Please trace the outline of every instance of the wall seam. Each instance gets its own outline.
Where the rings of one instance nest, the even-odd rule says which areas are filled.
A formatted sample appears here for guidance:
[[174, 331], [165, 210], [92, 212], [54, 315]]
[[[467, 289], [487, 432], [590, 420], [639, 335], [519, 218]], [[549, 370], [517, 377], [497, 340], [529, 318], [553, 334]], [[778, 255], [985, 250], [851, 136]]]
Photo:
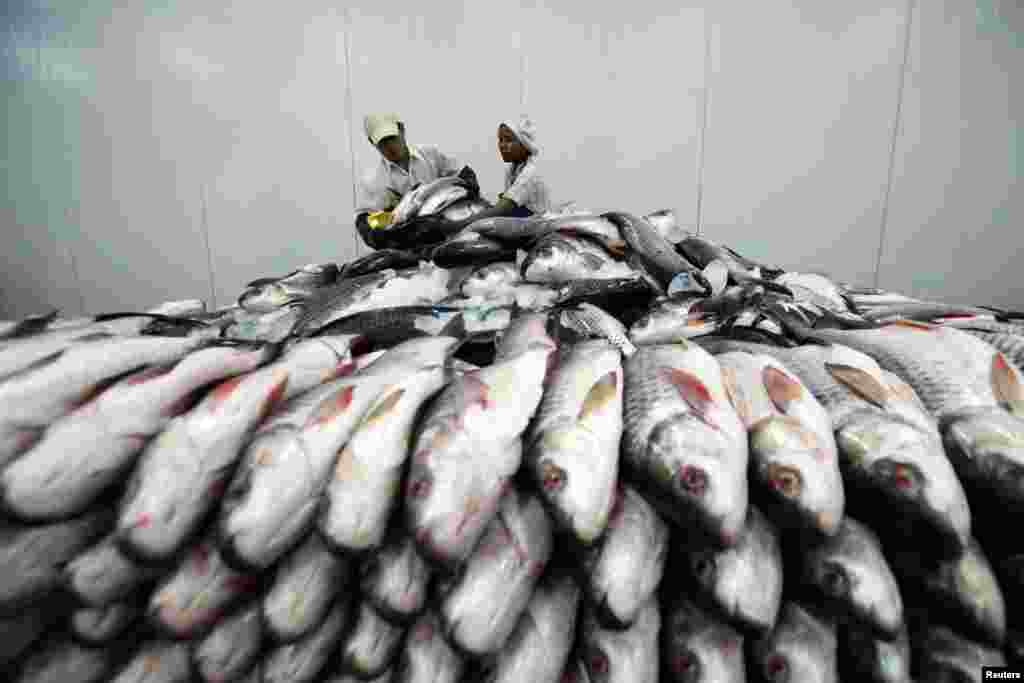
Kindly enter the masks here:
[[[352, 201], [353, 209], [357, 208], [357, 178], [358, 172], [356, 168], [354, 147], [352, 82], [351, 51], [350, 15], [347, 7], [342, 7], [343, 16], [344, 62], [346, 85], [346, 115], [350, 166]], [[352, 226], [351, 233], [353, 244], [353, 256], [358, 257], [361, 251], [361, 246], [354, 226]]]
[[705, 10], [705, 32], [704, 79], [702, 93], [702, 107], [698, 153], [696, 214], [696, 230], [698, 235], [702, 234], [702, 219], [705, 157], [708, 113], [708, 103], [710, 99], [712, 27], [709, 10]]
[[902, 120], [902, 107], [905, 89], [906, 76], [909, 63], [909, 48], [912, 32], [916, 0], [907, 0], [907, 8], [902, 63], [897, 92], [896, 108], [891, 136], [887, 174], [880, 221], [879, 237], [873, 279], [873, 286], [878, 289], [880, 282], [880, 271], [888, 222], [889, 206], [893, 182], [896, 151]]
[[211, 245], [209, 236], [207, 207], [205, 183], [200, 183], [200, 225], [203, 235], [207, 258], [210, 293], [210, 309], [213, 310], [217, 309], [217, 304], [215, 280]]

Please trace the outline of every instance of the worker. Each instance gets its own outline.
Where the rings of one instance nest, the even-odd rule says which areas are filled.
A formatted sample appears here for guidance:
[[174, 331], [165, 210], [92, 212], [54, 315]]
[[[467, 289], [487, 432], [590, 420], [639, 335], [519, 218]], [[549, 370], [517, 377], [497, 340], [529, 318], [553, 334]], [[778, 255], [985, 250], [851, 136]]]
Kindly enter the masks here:
[[[448, 176], [459, 176], [468, 184], [472, 193], [479, 194], [479, 188], [475, 173], [469, 166], [460, 166], [453, 157], [445, 154], [434, 146], [408, 144], [404, 124], [395, 114], [377, 113], [367, 115], [364, 120], [364, 129], [369, 141], [380, 153], [382, 159], [364, 175], [359, 186], [355, 219], [356, 229], [367, 246], [375, 249], [383, 246], [387, 239], [376, 229], [391, 224], [391, 213], [405, 194], [417, 186]], [[412, 240], [416, 236], [402, 235]], [[445, 233], [455, 231], [450, 227]], [[440, 222], [439, 216], [434, 222]]]
[[523, 116], [517, 119], [508, 119], [500, 124], [497, 132], [499, 153], [503, 161], [507, 163], [504, 192], [499, 195], [495, 207], [480, 212], [468, 219], [457, 224], [452, 228], [460, 228], [487, 217], [502, 216], [524, 217], [550, 212], [553, 208], [548, 187], [538, 170], [537, 160], [540, 150], [536, 140], [535, 125], [529, 117]]

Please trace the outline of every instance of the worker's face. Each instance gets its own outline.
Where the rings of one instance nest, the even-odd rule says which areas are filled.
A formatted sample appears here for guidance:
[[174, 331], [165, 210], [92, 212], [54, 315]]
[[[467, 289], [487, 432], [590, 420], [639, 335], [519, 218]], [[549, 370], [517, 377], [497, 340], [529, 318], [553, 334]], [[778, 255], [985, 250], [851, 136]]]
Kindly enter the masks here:
[[525, 161], [529, 155], [527, 148], [522, 144], [511, 130], [503, 124], [498, 128], [498, 142], [499, 152], [504, 162], [509, 163], [519, 163]]
[[378, 144], [378, 149], [383, 156], [392, 163], [400, 164], [408, 160], [409, 152], [402, 135], [384, 137]]

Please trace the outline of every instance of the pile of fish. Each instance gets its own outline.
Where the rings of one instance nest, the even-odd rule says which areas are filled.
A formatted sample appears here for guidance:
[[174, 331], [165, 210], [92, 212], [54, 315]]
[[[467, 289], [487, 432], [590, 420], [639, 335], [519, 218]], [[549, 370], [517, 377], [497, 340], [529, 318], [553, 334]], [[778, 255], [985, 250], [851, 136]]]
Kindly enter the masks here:
[[[980, 681], [982, 666], [1024, 666], [1024, 540], [1012, 530], [1024, 519], [1024, 326], [1015, 312], [929, 302], [754, 263], [725, 247], [680, 229], [670, 210], [642, 217], [620, 213], [482, 219], [421, 257], [386, 249], [345, 264], [317, 264], [247, 284], [234, 307], [208, 312], [203, 301], [174, 301], [148, 311], [63, 319], [55, 312], [0, 324], [0, 667], [19, 682], [291, 681], [492, 682]], [[454, 191], [442, 202], [420, 197], [410, 213], [444, 210], [466, 199]]]

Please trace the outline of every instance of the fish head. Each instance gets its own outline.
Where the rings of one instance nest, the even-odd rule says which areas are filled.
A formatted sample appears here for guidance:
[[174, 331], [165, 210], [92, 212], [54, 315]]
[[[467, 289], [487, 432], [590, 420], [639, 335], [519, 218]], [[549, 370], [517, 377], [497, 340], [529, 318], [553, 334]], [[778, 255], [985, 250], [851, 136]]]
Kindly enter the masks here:
[[1024, 510], [1024, 421], [1005, 411], [993, 409], [952, 416], [943, 420], [941, 427], [946, 452], [956, 467], [964, 472], [968, 481], [981, 482], [993, 494], [1012, 509]]
[[903, 623], [903, 604], [898, 585], [873, 532], [854, 520], [846, 517], [837, 536], [810, 553], [805, 563], [805, 579], [823, 595], [834, 603], [842, 606], [865, 625], [889, 637], [896, 636]]
[[647, 461], [655, 464], [658, 485], [678, 502], [697, 514], [704, 524], [718, 533], [727, 546], [732, 544], [743, 525], [747, 508], [746, 468], [738, 465], [731, 440], [694, 413], [686, 412], [668, 417], [657, 424], [651, 432], [647, 446]]
[[763, 680], [772, 683], [790, 683], [807, 682], [824, 683], [836, 680], [836, 665], [837, 639], [834, 625], [821, 620], [796, 603], [788, 603], [784, 606], [779, 622], [771, 635], [758, 642], [755, 647], [752, 665], [758, 669]]
[[955, 536], [957, 545], [964, 546], [970, 533], [971, 515], [962, 487], [943, 451], [941, 441], [932, 434], [922, 431], [912, 424], [893, 415], [871, 412], [851, 421], [836, 431], [836, 441], [843, 453], [846, 465], [868, 479], [889, 497], [907, 502], [945, 533]]
[[688, 601], [682, 601], [668, 615], [661, 638], [664, 645], [665, 665], [671, 680], [677, 683], [698, 683], [709, 681], [728, 683], [737, 683], [744, 680], [743, 637], [729, 626], [716, 620]]
[[590, 472], [578, 466], [568, 468], [567, 463], [582, 463], [592, 459], [600, 445], [592, 431], [574, 423], [562, 429], [548, 429], [541, 437], [535, 447], [535, 473], [541, 494], [550, 504], [562, 523], [571, 528], [580, 540], [586, 543], [595, 542], [607, 525], [611, 509], [602, 503], [611, 499], [610, 493], [615, 480], [599, 476], [597, 472]]
[[666, 302], [653, 308], [633, 323], [629, 331], [630, 340], [637, 344], [648, 345], [673, 343], [679, 340], [707, 334], [713, 321], [702, 312], [694, 299], [684, 302]]
[[819, 440], [800, 420], [784, 415], [774, 415], [760, 421], [752, 427], [749, 433], [750, 447], [756, 463], [755, 472], [756, 482], [777, 501], [796, 514], [810, 526], [829, 536], [835, 534], [842, 519], [845, 506], [845, 495], [839, 470], [834, 461], [826, 466]]

